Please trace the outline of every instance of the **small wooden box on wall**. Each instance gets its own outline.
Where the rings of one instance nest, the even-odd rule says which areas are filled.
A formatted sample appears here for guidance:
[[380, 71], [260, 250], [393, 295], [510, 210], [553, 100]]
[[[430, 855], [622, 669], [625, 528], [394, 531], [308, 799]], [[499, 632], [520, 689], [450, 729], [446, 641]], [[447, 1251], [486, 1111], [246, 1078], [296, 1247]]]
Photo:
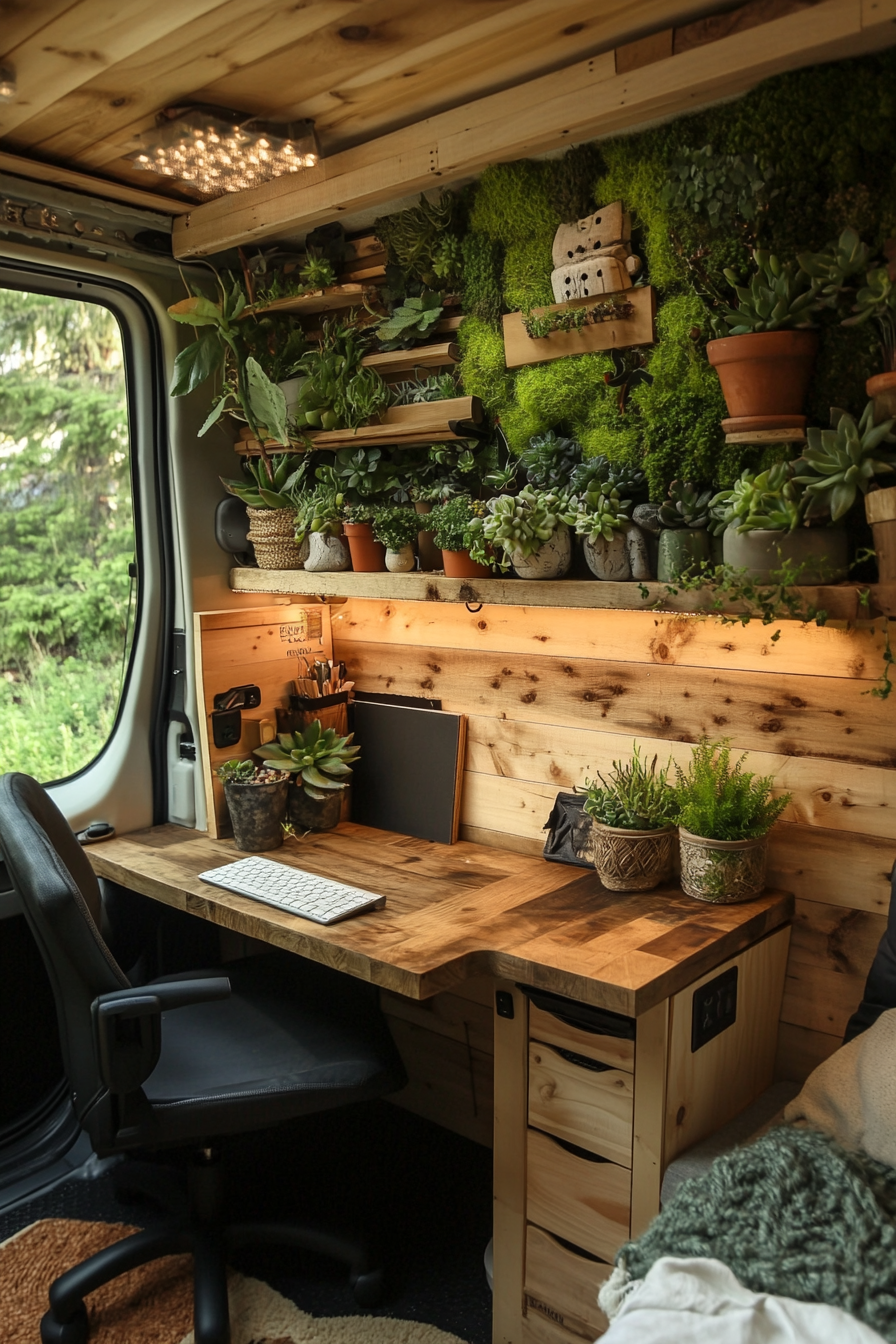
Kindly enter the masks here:
[[503, 322], [506, 367], [513, 368], [550, 361], [567, 356], [651, 344], [655, 341], [656, 294], [652, 286], [641, 286], [602, 296], [581, 298], [533, 310], [535, 314], [591, 307], [608, 299], [631, 305], [633, 310], [630, 315], [592, 323], [577, 330], [566, 332], [556, 331], [543, 338], [531, 338], [524, 328], [522, 312], [504, 315]]

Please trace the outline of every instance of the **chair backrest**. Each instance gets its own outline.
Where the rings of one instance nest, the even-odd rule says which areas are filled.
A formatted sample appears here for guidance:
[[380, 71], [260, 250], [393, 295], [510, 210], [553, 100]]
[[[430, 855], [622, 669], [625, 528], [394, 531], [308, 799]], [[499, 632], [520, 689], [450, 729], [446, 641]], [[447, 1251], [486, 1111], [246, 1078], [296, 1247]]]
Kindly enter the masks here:
[[12, 882], [23, 903], [25, 915], [42, 956], [54, 992], [64, 1062], [78, 1118], [90, 1132], [95, 1127], [86, 1119], [108, 1095], [101, 1079], [95, 1049], [91, 1005], [98, 995], [126, 988], [130, 984], [100, 934], [101, 902], [99, 884], [71, 828], [45, 790], [32, 778], [19, 772], [0, 776], [0, 846]]

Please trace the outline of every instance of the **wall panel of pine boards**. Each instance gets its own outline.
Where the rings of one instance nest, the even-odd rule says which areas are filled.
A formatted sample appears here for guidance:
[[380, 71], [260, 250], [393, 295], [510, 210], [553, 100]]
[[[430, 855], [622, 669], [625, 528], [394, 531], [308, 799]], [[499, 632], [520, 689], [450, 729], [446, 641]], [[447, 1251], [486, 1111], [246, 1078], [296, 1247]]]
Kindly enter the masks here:
[[553, 798], [628, 753], [636, 737], [647, 753], [684, 762], [691, 743], [704, 732], [748, 753], [749, 768], [774, 776], [776, 787], [794, 797], [772, 837], [770, 882], [796, 893], [797, 907], [779, 1036], [779, 1076], [801, 1078], [838, 1046], [847, 1018], [856, 1006], [887, 915], [890, 873], [896, 854], [896, 696], [884, 701], [871, 694], [883, 668], [884, 625], [842, 626], [727, 624], [716, 618], [657, 613], [487, 606], [472, 612], [462, 605], [352, 599], [331, 607], [335, 657], [345, 660], [359, 690], [439, 697], [445, 709], [470, 715], [462, 810], [463, 835], [471, 839], [539, 853]]

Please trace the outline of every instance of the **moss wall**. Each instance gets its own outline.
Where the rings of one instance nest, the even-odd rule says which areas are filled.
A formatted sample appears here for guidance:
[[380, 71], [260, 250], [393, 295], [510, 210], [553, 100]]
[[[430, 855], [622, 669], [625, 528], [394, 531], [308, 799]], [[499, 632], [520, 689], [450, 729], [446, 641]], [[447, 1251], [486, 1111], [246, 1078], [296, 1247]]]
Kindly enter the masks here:
[[[757, 449], [727, 449], [719, 426], [725, 410], [717, 378], [704, 356], [709, 314], [687, 258], [697, 257], [707, 280], [724, 288], [723, 267], [732, 266], [746, 277], [753, 241], [783, 257], [820, 248], [849, 224], [877, 248], [896, 231], [896, 52], [802, 70], [767, 81], [743, 99], [643, 133], [576, 148], [559, 160], [518, 162], [489, 168], [465, 198], [464, 277], [461, 375], [466, 392], [479, 395], [502, 426], [513, 449], [520, 452], [533, 434], [563, 424], [581, 439], [587, 454], [643, 463], [656, 498], [675, 475], [719, 485], [730, 483], [744, 465], [756, 465]], [[621, 413], [617, 391], [603, 380], [611, 361], [603, 354], [564, 359], [510, 373], [505, 370], [499, 313], [551, 302], [551, 245], [556, 226], [620, 197], [633, 216], [633, 244], [658, 295], [658, 344], [647, 353], [653, 384], [635, 389]], [[736, 220], [715, 229], [689, 209], [663, 205], [662, 193], [676, 154], [708, 145], [718, 154], [753, 154], [770, 176], [772, 194], [753, 227]], [[879, 364], [873, 327], [843, 329], [833, 314], [822, 316], [822, 346], [807, 408], [814, 422], [825, 423], [832, 403], [860, 412], [865, 402], [864, 382]]]

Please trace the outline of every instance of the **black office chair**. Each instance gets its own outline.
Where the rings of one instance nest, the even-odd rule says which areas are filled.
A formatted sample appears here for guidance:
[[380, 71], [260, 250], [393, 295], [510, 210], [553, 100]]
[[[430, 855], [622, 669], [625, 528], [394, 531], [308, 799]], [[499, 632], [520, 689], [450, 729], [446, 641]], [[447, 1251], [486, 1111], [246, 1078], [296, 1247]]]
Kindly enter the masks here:
[[315, 1250], [347, 1262], [357, 1302], [371, 1306], [379, 1297], [381, 1278], [361, 1244], [289, 1223], [226, 1224], [217, 1139], [395, 1091], [407, 1080], [371, 987], [304, 960], [298, 977], [274, 957], [260, 957], [215, 971], [130, 985], [100, 933], [101, 895], [98, 882], [73, 832], [46, 792], [30, 776], [14, 773], [0, 777], [0, 847], [53, 985], [66, 1070], [76, 1114], [98, 1155], [190, 1145], [187, 1213], [162, 1227], [141, 1231], [102, 1251], [59, 1277], [49, 1289], [50, 1308], [41, 1323], [42, 1344], [84, 1344], [90, 1334], [83, 1296], [130, 1269], [169, 1254], [191, 1251], [194, 1259], [194, 1327], [196, 1344], [230, 1344], [225, 1260], [229, 1252], [246, 1244], [277, 1243]]

